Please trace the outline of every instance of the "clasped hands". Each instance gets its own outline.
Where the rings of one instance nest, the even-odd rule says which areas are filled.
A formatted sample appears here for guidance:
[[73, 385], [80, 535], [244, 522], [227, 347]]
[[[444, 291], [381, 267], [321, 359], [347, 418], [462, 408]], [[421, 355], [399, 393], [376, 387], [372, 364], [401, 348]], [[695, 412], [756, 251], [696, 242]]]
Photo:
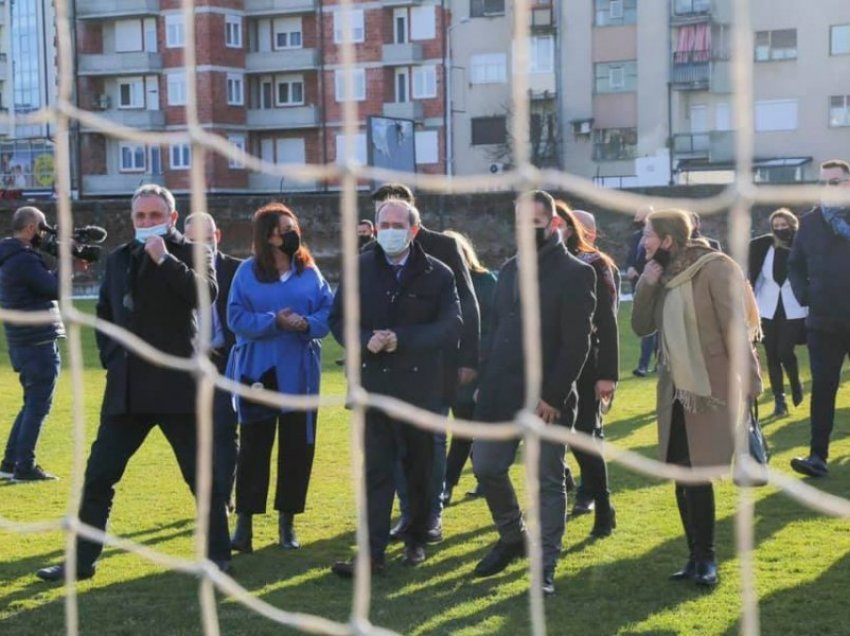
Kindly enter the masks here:
[[276, 323], [279, 328], [285, 331], [304, 332], [308, 330], [309, 325], [305, 318], [289, 308], [285, 308], [278, 311], [275, 317]]
[[397, 336], [395, 332], [391, 330], [374, 330], [372, 336], [367, 344], [367, 348], [371, 353], [376, 354], [384, 351], [391, 353], [397, 350], [398, 342]]

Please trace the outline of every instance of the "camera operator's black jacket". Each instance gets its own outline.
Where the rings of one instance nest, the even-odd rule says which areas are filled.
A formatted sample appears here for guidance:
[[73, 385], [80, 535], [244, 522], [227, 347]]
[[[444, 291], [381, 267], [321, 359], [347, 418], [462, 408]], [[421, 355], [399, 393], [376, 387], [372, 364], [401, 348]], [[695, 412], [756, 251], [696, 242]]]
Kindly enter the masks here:
[[[212, 253], [208, 248], [204, 248], [207, 261], [206, 273], [203, 277], [194, 271], [192, 263], [193, 246], [179, 233], [173, 230], [165, 239], [169, 255], [159, 267], [149, 257], [140, 243], [130, 242], [115, 249], [107, 259], [105, 276], [97, 305], [97, 317], [126, 328], [155, 348], [171, 355], [188, 358], [194, 354], [197, 331], [197, 303], [196, 280], [208, 286], [211, 300], [215, 300], [218, 291]], [[189, 373], [156, 366], [127, 351], [113, 339], [98, 331], [97, 340], [102, 365], [108, 371], [101, 416], [124, 414], [187, 414], [195, 412], [196, 382]]]
[[53, 322], [47, 324], [29, 325], [5, 323], [6, 338], [10, 346], [21, 346], [46, 343], [65, 336], [65, 332], [56, 303], [58, 296], [58, 280], [56, 274], [50, 271], [42, 256], [35, 249], [15, 238], [0, 239], [0, 306], [4, 309], [26, 311], [51, 311], [55, 316]]

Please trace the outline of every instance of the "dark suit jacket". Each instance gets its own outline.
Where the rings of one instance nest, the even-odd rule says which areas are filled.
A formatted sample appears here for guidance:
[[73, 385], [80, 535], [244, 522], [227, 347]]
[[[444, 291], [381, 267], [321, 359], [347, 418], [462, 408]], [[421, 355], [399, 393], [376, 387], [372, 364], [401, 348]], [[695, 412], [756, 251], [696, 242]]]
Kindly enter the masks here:
[[[596, 276], [593, 268], [570, 255], [561, 241], [551, 239], [538, 254], [538, 277], [540, 296], [541, 339], [540, 348], [543, 359], [542, 399], [555, 408], [565, 409], [567, 399], [575, 390], [575, 384], [590, 352], [592, 325], [596, 304]], [[524, 354], [517, 263], [515, 256], [507, 262], [500, 272], [494, 300], [491, 328], [482, 359], [476, 417], [483, 421], [509, 420], [522, 408], [525, 399]]]
[[772, 234], [765, 234], [752, 239], [750, 243], [748, 261], [748, 276], [751, 286], [754, 288], [764, 264], [765, 259], [770, 247], [774, 245], [774, 238]]
[[230, 352], [235, 343], [235, 336], [228, 326], [227, 317], [227, 307], [231, 284], [237, 270], [242, 260], [218, 251], [215, 257], [216, 279], [219, 292], [215, 304], [224, 334], [225, 343], [223, 347], [213, 352], [212, 358], [220, 373], [224, 373]]
[[[416, 405], [436, 411], [444, 405], [443, 396], [445, 366], [444, 353], [455, 347], [461, 330], [460, 308], [453, 275], [443, 263], [428, 256], [415, 241], [399, 282], [379, 245], [359, 256], [360, 340], [363, 387], [369, 391], [399, 398]], [[398, 348], [395, 352], [372, 354], [366, 347], [374, 330], [391, 329], [397, 334]], [[344, 342], [343, 281], [337, 291], [329, 318], [329, 324], [334, 337], [345, 347], [351, 346]]]
[[[156, 265], [145, 252], [142, 245], [134, 241], [118, 247], [109, 255], [97, 305], [97, 316], [125, 328], [156, 348], [171, 355], [189, 358], [194, 353], [197, 330], [195, 311], [197, 304], [196, 280], [208, 286], [211, 298], [216, 300], [217, 288], [212, 252], [207, 249], [207, 273], [202, 277], [195, 272], [192, 265], [193, 247], [179, 232], [173, 231], [164, 239], [170, 254], [160, 266]], [[189, 373], [156, 366], [131, 353], [103, 333], [96, 333], [102, 366], [107, 370], [106, 384], [101, 416], [124, 414], [191, 414], [195, 412], [196, 383]]]

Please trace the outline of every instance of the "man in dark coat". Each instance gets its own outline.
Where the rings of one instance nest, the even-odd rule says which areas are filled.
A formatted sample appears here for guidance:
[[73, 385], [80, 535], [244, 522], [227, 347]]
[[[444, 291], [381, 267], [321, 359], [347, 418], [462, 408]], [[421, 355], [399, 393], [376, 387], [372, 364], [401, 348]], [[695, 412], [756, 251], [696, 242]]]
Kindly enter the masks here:
[[[812, 378], [811, 411], [811, 440], [809, 456], [792, 459], [791, 465], [794, 470], [807, 476], [822, 477], [828, 474], [827, 459], [835, 412], [835, 401], [844, 360], [850, 352], [850, 206], [822, 204], [800, 220], [800, 226], [793, 242], [788, 264], [788, 276], [795, 296], [803, 306], [808, 306], [809, 312], [806, 323]], [[850, 163], [833, 160], [821, 164], [821, 183], [848, 191], [850, 187]]]
[[[378, 231], [376, 247], [359, 255], [360, 343], [344, 343], [343, 285], [336, 293], [329, 321], [332, 333], [343, 346], [360, 346], [362, 359], [361, 382], [366, 391], [391, 396], [433, 412], [440, 412], [444, 404], [444, 352], [456, 346], [462, 325], [460, 306], [452, 273], [443, 263], [427, 255], [413, 239], [417, 232], [419, 212], [410, 203], [396, 200], [383, 203], [376, 216]], [[424, 560], [430, 510], [434, 446], [432, 433], [395, 419], [376, 409], [369, 409], [366, 414], [365, 464], [372, 570], [383, 571], [395, 485], [395, 464], [401, 458], [409, 493], [410, 525], [405, 535], [404, 563], [413, 567]], [[352, 576], [352, 562], [336, 562], [332, 569], [338, 576]]]
[[[477, 377], [480, 331], [480, 312], [468, 267], [455, 240], [439, 232], [435, 232], [419, 225], [415, 240], [425, 253], [447, 265], [454, 275], [463, 317], [463, 326], [458, 347], [452, 348], [456, 355], [445, 355], [444, 396], [440, 413], [447, 415], [458, 388], [474, 381]], [[444, 488], [447, 454], [446, 433], [435, 433], [434, 473], [433, 496], [429, 524], [429, 542], [439, 542], [442, 538], [442, 493]], [[415, 206], [414, 194], [406, 185], [398, 183], [387, 183], [378, 188], [371, 196], [376, 208], [389, 199], [403, 200]], [[403, 476], [399, 475], [397, 483], [402, 517], [391, 533], [392, 539], [401, 539], [409, 526], [410, 520], [406, 486]]]
[[[135, 239], [117, 248], [109, 255], [97, 305], [97, 317], [125, 328], [158, 350], [173, 356], [192, 358], [197, 332], [197, 284], [207, 285], [211, 299], [216, 299], [217, 287], [211, 250], [205, 249], [206, 267], [196, 272], [193, 263], [193, 247], [174, 227], [178, 216], [173, 196], [168, 190], [156, 185], [143, 185], [132, 197], [132, 219], [135, 230]], [[196, 470], [196, 383], [191, 373], [157, 366], [130, 352], [117, 342], [99, 331], [97, 337], [100, 360], [107, 373], [100, 425], [88, 461], [79, 515], [81, 522], [102, 530], [106, 528], [115, 490], [129, 461], [155, 426], [159, 426], [174, 452], [184, 479], [194, 493]], [[230, 567], [230, 551], [224, 494], [216, 491], [214, 482], [210, 508], [208, 556], [225, 571]], [[79, 538], [77, 542], [77, 579], [85, 579], [94, 576], [96, 562], [102, 551], [102, 544]], [[36, 575], [45, 580], [62, 581], [65, 575], [65, 564], [40, 569]]]
[[[593, 268], [570, 255], [563, 244], [559, 229], [564, 222], [556, 215], [554, 200], [547, 192], [537, 191], [519, 197], [517, 213], [533, 213], [537, 243], [542, 365], [542, 387], [536, 413], [547, 425], [571, 426], [575, 414], [569, 403], [590, 350], [593, 317], [596, 304], [596, 275]], [[513, 257], [501, 270], [494, 301], [492, 326], [488, 343], [484, 343], [475, 419], [487, 422], [511, 420], [522, 409], [525, 400], [524, 353], [517, 257]], [[503, 441], [475, 440], [472, 452], [474, 472], [482, 488], [500, 537], [497, 543], [476, 567], [475, 574], [482, 577], [496, 575], [525, 552], [525, 529], [519, 505], [508, 472], [515, 459], [519, 439]], [[543, 591], [548, 594], [554, 593], [554, 572], [565, 527], [566, 502], [564, 444], [542, 443], [539, 463], [541, 522], [544, 569]]]

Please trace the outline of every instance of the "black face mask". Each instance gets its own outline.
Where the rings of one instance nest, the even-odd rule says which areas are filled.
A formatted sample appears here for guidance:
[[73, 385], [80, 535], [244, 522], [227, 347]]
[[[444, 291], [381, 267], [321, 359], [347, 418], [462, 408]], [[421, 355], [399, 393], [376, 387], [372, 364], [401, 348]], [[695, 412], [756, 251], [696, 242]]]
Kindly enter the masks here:
[[282, 240], [282, 244], [278, 247], [283, 253], [292, 258], [295, 253], [301, 246], [301, 242], [299, 234], [293, 230], [291, 230], [281, 235]]
[[774, 236], [781, 241], [786, 243], [790, 243], [793, 241], [795, 234], [794, 230], [791, 228], [785, 228], [781, 229], [773, 230]]
[[666, 249], [659, 247], [655, 252], [652, 258], [655, 262], [659, 264], [662, 268], [666, 268], [669, 263], [671, 259], [671, 253]]
[[535, 228], [535, 239], [538, 250], [542, 248], [546, 243], [548, 239], [546, 232], [547, 228], [541, 228], [537, 227], [539, 228]]
[[372, 242], [373, 238], [371, 236], [365, 235], [358, 235], [358, 247], [362, 249], [364, 246], [371, 242]]

